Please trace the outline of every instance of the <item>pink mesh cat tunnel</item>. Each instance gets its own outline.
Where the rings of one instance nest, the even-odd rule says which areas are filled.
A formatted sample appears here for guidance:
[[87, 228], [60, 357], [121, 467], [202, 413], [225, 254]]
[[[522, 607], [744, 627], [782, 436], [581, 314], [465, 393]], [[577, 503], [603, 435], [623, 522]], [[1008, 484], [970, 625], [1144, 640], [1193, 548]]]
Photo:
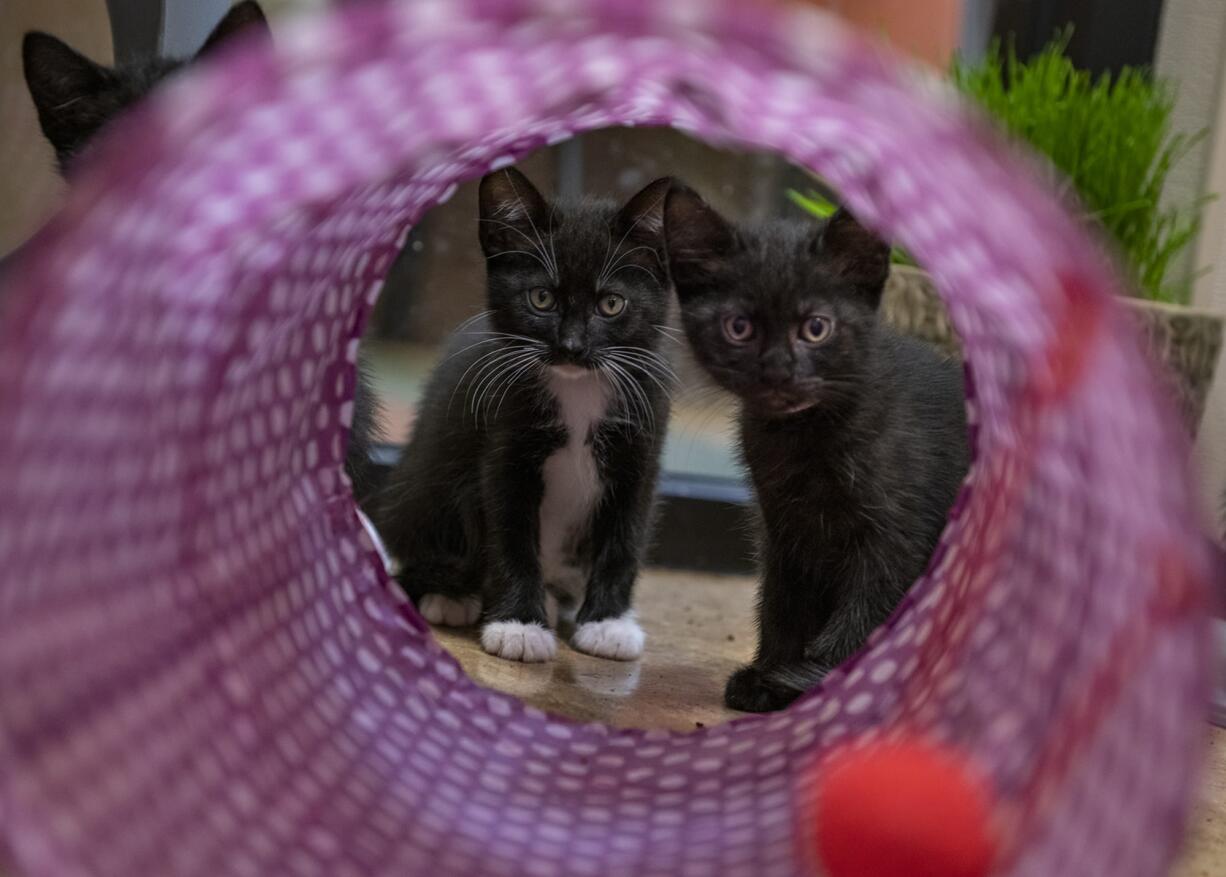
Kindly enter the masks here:
[[[922, 734], [954, 747], [987, 776], [1000, 843], [995, 874], [1159, 875], [1175, 855], [1197, 757], [1207, 694], [1205, 601], [1221, 570], [1196, 521], [1184, 440], [1112, 298], [1118, 280], [1081, 229], [949, 101], [819, 14], [745, 4], [655, 3], [648, 0], [444, 0], [359, 4], [289, 28], [274, 47], [249, 47], [177, 82], [107, 138], [58, 216], [39, 236], [8, 281], [0, 347], [0, 848], [17, 875], [812, 874], [811, 767], [839, 744]], [[903, 242], [938, 277], [975, 377], [971, 419], [977, 461], [929, 572], [866, 649], [790, 710], [683, 735], [582, 725], [543, 714], [469, 680], [390, 584], [362, 528], [341, 469], [359, 329], [405, 230], [464, 180], [575, 133], [616, 124], [673, 125], [712, 142], [772, 149], [834, 182], [860, 217]]]

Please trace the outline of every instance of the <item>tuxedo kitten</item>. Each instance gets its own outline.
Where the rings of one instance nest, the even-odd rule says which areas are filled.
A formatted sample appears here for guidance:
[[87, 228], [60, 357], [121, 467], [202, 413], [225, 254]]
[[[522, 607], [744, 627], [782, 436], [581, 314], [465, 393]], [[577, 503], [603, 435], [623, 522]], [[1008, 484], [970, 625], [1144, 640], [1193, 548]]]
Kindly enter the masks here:
[[[37, 110], [42, 131], [54, 149], [61, 173], [69, 172], [74, 160], [111, 121], [142, 99], [169, 76], [198, 59], [206, 57], [237, 36], [248, 32], [269, 35], [268, 24], [258, 3], [246, 0], [232, 7], [208, 37], [199, 52], [191, 59], [152, 58], [111, 68], [93, 62], [51, 35], [29, 31], [22, 42], [25, 80]], [[373, 467], [369, 458], [376, 431], [379, 407], [364, 368], [360, 366], [346, 467], [359, 502], [373, 493]]]
[[645, 638], [631, 611], [631, 594], [648, 534], [659, 458], [668, 417], [671, 368], [659, 349], [671, 291], [663, 262], [663, 207], [670, 180], [655, 180], [621, 208], [606, 201], [548, 202], [518, 170], [504, 169], [485, 176], [479, 188], [479, 241], [487, 262], [487, 312], [456, 332], [428, 383], [409, 443], [385, 490], [377, 523], [393, 557], [401, 562], [400, 581], [429, 622], [462, 626], [482, 619], [481, 643], [486, 652], [511, 660], [544, 661], [555, 655], [554, 611], [575, 612], [572, 647], [595, 656], [627, 660], [641, 656]]
[[680, 302], [683, 326], [697, 360], [717, 383], [740, 398], [740, 449], [754, 489], [760, 513], [759, 645], [754, 662], [729, 678], [724, 701], [734, 709], [758, 712], [783, 708], [857, 650], [892, 611], [929, 561], [969, 463], [961, 367], [924, 343], [895, 333], [879, 321], [877, 312], [889, 268], [889, 248], [842, 210], [822, 225], [781, 221], [734, 228], [691, 190], [679, 187], [667, 199], [665, 222], [670, 268]]

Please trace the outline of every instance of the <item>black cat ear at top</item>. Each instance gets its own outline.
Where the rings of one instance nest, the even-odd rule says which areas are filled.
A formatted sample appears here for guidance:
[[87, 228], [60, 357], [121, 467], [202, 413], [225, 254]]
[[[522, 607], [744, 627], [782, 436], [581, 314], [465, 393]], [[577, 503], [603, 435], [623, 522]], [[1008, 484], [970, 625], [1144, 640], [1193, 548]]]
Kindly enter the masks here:
[[232, 7], [219, 23], [214, 28], [197, 54], [197, 57], [206, 57], [237, 36], [250, 33], [260, 33], [270, 36], [270, 30], [265, 16], [261, 8], [255, 0], [244, 0]]
[[32, 31], [25, 34], [22, 53], [24, 74], [31, 93], [39, 109], [54, 107], [81, 94], [97, 90], [105, 84], [106, 69], [78, 52], [56, 37], [39, 31]]
[[879, 296], [888, 277], [890, 264], [890, 248], [888, 244], [862, 225], [845, 209], [839, 208], [827, 221], [815, 238], [816, 251], [832, 269], [842, 278], [869, 295]]
[[479, 186], [479, 239], [483, 252], [488, 256], [512, 250], [530, 249], [547, 235], [549, 222], [549, 206], [544, 198], [527, 177], [513, 167], [506, 167], [483, 176]]
[[616, 222], [616, 228], [619, 232], [640, 243], [655, 246], [663, 246], [665, 205], [668, 194], [675, 183], [671, 177], [661, 177], [648, 184], [630, 199], [619, 213]]
[[110, 74], [108, 69], [84, 56], [54, 36], [33, 30], [25, 35], [22, 48], [23, 69], [28, 88], [37, 111], [41, 128], [61, 158], [74, 149], [82, 138], [82, 130], [92, 130], [97, 124], [91, 117], [91, 100], [107, 88]]
[[733, 226], [691, 189], [683, 184], [675, 183], [667, 194], [664, 215], [665, 236], [670, 270], [679, 294], [684, 296], [688, 288], [714, 277], [723, 261], [738, 245], [738, 239]]

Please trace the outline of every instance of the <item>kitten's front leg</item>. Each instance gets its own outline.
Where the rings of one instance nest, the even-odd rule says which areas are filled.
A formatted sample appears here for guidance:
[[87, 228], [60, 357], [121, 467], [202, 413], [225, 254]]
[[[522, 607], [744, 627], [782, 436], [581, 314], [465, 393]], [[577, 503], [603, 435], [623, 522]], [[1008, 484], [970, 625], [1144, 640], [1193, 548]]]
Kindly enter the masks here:
[[829, 605], [830, 593], [818, 582], [812, 581], [812, 573], [791, 563], [788, 554], [772, 548], [768, 541], [761, 547], [765, 562], [760, 590], [758, 612], [759, 644], [754, 663], [736, 671], [726, 683], [724, 699], [729, 708], [747, 712], [768, 712], [784, 708], [822, 679], [832, 666], [812, 659], [808, 646], [829, 617], [833, 607]]
[[603, 495], [590, 523], [589, 540], [593, 547], [592, 567], [583, 603], [576, 617], [576, 627], [570, 643], [577, 650], [594, 656], [618, 660], [635, 660], [642, 656], [645, 644], [645, 635], [631, 607], [633, 589], [648, 528], [657, 468], [653, 437], [640, 434], [635, 437], [619, 431], [603, 437], [601, 448]]
[[522, 432], [506, 439], [502, 449], [488, 462], [483, 475], [483, 495], [487, 525], [487, 580], [484, 619], [481, 634], [481, 646], [487, 653], [510, 660], [537, 662], [550, 660], [556, 655], [556, 640], [548, 625], [546, 599], [538, 555], [540, 506], [543, 493], [542, 465], [549, 452], [548, 436]]
[[788, 664], [772, 667], [763, 667], [753, 664], [740, 668], [730, 676], [725, 688], [725, 703], [729, 708], [745, 712], [767, 712], [780, 710], [788, 706], [803, 693], [821, 681], [829, 670], [824, 664], [808, 661], [799, 661]]
[[865, 644], [874, 630], [886, 621], [901, 600], [907, 589], [907, 584], [891, 581], [888, 570], [871, 568], [866, 562], [854, 588], [845, 584], [839, 593], [839, 598], [827, 622], [806, 647], [806, 658], [829, 667], [836, 667], [857, 653]]

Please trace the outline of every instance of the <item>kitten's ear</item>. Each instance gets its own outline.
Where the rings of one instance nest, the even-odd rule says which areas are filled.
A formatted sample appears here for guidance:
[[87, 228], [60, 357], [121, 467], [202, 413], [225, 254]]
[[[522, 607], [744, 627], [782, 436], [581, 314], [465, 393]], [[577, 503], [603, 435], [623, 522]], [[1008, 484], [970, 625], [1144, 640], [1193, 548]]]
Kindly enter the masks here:
[[259, 32], [267, 36], [271, 34], [266, 18], [261, 8], [255, 0], [244, 0], [231, 8], [210, 34], [196, 56], [198, 58], [208, 56], [235, 37], [242, 34]]
[[24, 74], [29, 91], [37, 110], [41, 128], [63, 162], [101, 123], [95, 111], [95, 99], [106, 90], [110, 81], [110, 71], [74, 50], [62, 41], [46, 33], [32, 31], [25, 34], [22, 49]]
[[736, 233], [731, 224], [712, 208], [695, 192], [683, 184], [675, 183], [667, 195], [664, 214], [665, 235], [670, 272], [680, 297], [684, 297], [690, 288], [714, 277], [726, 258], [739, 245]]
[[875, 305], [879, 299], [890, 270], [890, 246], [862, 225], [845, 209], [839, 207], [815, 237], [815, 252], [823, 258], [837, 274], [869, 297]]
[[619, 213], [614, 226], [618, 234], [642, 244], [654, 247], [664, 248], [664, 215], [666, 198], [674, 183], [672, 177], [662, 177], [650, 183], [629, 200]]
[[490, 173], [482, 178], [479, 188], [479, 241], [486, 256], [513, 250], [533, 249], [548, 234], [549, 208], [546, 201], [528, 179], [516, 169], [508, 167]]

